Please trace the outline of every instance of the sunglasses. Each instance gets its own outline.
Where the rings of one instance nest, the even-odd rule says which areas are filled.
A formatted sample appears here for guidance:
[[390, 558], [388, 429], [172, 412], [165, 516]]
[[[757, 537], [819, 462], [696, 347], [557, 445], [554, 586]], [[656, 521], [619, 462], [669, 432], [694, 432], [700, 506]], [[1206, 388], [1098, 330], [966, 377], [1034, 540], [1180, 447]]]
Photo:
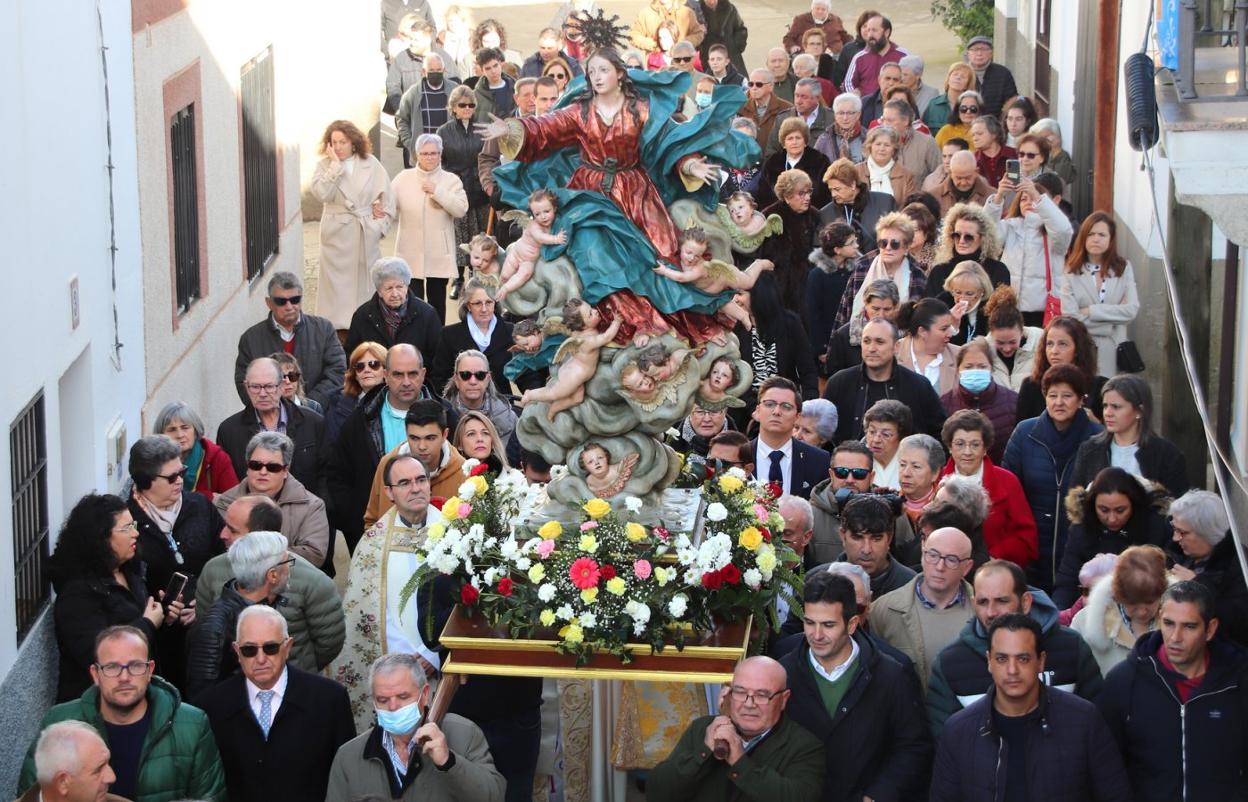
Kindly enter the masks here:
[[868, 468], [859, 468], [833, 467], [833, 473], [839, 479], [846, 479], [852, 475], [855, 480], [862, 480], [866, 479], [872, 469]]
[[250, 659], [255, 658], [262, 649], [266, 656], [276, 656], [279, 652], [283, 644], [280, 642], [267, 642], [262, 645], [252, 644], [245, 644], [237, 646], [240, 656]]
[[895, 250], [903, 248], [904, 244], [900, 239], [879, 239], [877, 242], [878, 247], [882, 250]]
[[477, 104], [473, 103], [465, 103], [461, 102], [456, 104], [457, 108], [476, 108]]
[[382, 363], [377, 360], [368, 360], [354, 363], [353, 367], [358, 372], [367, 369], [374, 371], [380, 369]]
[[302, 295], [295, 295], [297, 296], [285, 297], [275, 297], [271, 296], [270, 299], [274, 305], [281, 307], [290, 304], [297, 305], [301, 304], [302, 299]]
[[553, 72], [548, 74], [551, 78], [558, 80], [566, 80], [568, 77], [566, 73], [558, 72], [559, 73]]
[[950, 236], [952, 240], [962, 242], [973, 242], [980, 236], [977, 234], [957, 232], [952, 232]]
[[688, 56], [685, 57], [672, 57], [671, 61], [678, 64], [683, 63], [691, 63], [694, 57]]
[[751, 81], [748, 85], [754, 88], [759, 88], [771, 85], [770, 82], [759, 82]]
[[457, 372], [459, 377], [462, 381], [467, 381], [471, 378], [474, 378], [478, 381], [485, 381], [490, 376], [490, 372], [485, 370], [477, 371], [470, 371], [462, 370]]
[[283, 381], [287, 381], [293, 383], [300, 381], [301, 377], [301, 373], [297, 371], [291, 371], [293, 372], [284, 373], [282, 377]]
[[168, 475], [156, 474], [154, 478], [160, 478], [171, 484], [172, 484], [180, 480], [184, 480], [188, 473], [188, 468], [184, 468], [179, 471]]
[[1019, 158], [1030, 159], [1035, 158], [1039, 158], [1040, 154], [1037, 152], [1029, 152], [1019, 151], [1018, 154]]
[[252, 471], [257, 472], [264, 470], [272, 474], [276, 474], [285, 470], [285, 465], [278, 463], [269, 463], [252, 460], [247, 462], [247, 468]]
[[959, 113], [968, 114], [966, 113], [976, 114], [980, 111], [978, 106], [959, 106], [958, 109]]

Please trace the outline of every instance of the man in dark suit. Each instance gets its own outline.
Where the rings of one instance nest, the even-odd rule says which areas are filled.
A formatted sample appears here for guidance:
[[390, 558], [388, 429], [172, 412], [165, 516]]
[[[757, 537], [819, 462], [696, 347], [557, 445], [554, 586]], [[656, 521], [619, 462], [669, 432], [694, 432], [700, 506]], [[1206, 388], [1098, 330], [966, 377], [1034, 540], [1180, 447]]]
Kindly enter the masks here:
[[340, 746], [356, 736], [347, 690], [333, 681], [286, 664], [292, 645], [285, 619], [274, 608], [254, 604], [238, 615], [235, 648], [242, 671], [200, 695], [195, 701], [208, 716], [221, 755], [229, 798], [235, 802], [303, 802], [326, 798], [330, 766]]
[[755, 473], [758, 478], [777, 484], [785, 494], [808, 498], [813, 488], [828, 475], [830, 457], [827, 452], [802, 442], [793, 436], [794, 427], [801, 410], [801, 393], [790, 379], [774, 375], [761, 384], [753, 417], [759, 424], [759, 436], [753, 441]]

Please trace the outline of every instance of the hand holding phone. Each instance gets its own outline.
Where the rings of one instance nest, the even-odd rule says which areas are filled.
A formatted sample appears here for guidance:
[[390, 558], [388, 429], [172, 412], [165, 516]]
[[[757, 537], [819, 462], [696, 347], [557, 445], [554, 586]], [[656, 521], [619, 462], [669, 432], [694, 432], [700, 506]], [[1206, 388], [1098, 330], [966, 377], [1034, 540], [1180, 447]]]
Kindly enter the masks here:
[[166, 608], [175, 601], [179, 601], [187, 586], [189, 579], [187, 575], [180, 572], [175, 572], [172, 575], [168, 584], [163, 592], [162, 601]]
[[1007, 159], [1006, 164], [1005, 177], [1016, 183], [1021, 179], [1021, 165], [1019, 159]]

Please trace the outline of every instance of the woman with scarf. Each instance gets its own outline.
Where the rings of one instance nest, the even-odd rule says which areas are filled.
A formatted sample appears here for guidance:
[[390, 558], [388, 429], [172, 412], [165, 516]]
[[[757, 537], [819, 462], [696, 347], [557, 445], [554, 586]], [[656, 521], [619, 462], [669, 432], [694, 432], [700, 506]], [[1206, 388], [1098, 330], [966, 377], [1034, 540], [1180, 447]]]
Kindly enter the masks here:
[[885, 279], [893, 281], [898, 286], [898, 295], [901, 302], [923, 298], [926, 285], [926, 274], [909, 260], [908, 253], [914, 239], [914, 223], [905, 215], [895, 211], [881, 217], [876, 224], [876, 239], [879, 249], [874, 256], [869, 252], [861, 258], [848, 283], [834, 322], [834, 327], [839, 327], [861, 315], [864, 307], [863, 288], [874, 280]]
[[434, 360], [443, 322], [431, 305], [412, 295], [410, 291], [412, 275], [409, 265], [399, 256], [381, 258], [371, 267], [370, 274], [377, 292], [354, 312], [344, 348], [347, 354], [352, 354], [362, 344], [368, 342], [380, 344], [384, 350], [396, 344], [407, 343], [416, 347], [428, 364]]
[[966, 409], [983, 413], [993, 425], [993, 436], [988, 455], [996, 464], [1001, 462], [1007, 442], [1016, 426], [1017, 393], [992, 381], [990, 347], [984, 337], [977, 337], [965, 345], [958, 351], [955, 363], [958, 385], [941, 396], [942, 406], [952, 416], [955, 412]]
[[831, 201], [820, 210], [819, 217], [821, 224], [841, 221], [853, 226], [858, 235], [860, 250], [866, 254], [876, 249], [876, 227], [880, 219], [897, 208], [896, 200], [890, 195], [871, 191], [866, 182], [861, 179], [853, 162], [844, 157], [830, 164], [822, 179], [830, 193]]
[[847, 159], [852, 163], [857, 163], [864, 158], [863, 148], [866, 132], [861, 124], [862, 102], [859, 96], [847, 92], [837, 96], [832, 103], [833, 123], [817, 140], [814, 147], [832, 162], [842, 159]]
[[893, 197], [897, 205], [901, 205], [906, 197], [919, 188], [913, 174], [896, 159], [900, 144], [898, 132], [892, 127], [887, 125], [881, 125], [870, 130], [867, 135], [864, 149], [866, 154], [864, 161], [855, 166], [860, 182], [866, 183], [872, 192], [879, 192]]
[[820, 231], [818, 247], [811, 251], [809, 259], [813, 267], [808, 275], [806, 291], [806, 306], [807, 328], [813, 353], [820, 354], [820, 362], [825, 362], [825, 351], [833, 330], [834, 311], [839, 304], [846, 285], [860, 255], [857, 234], [849, 224], [837, 221], [823, 226]]
[[[914, 222], [915, 235], [908, 253], [912, 262], [926, 274], [932, 266], [937, 244], [937, 215], [923, 203], [918, 201], [913, 201], [905, 204], [900, 211]], [[912, 197], [923, 193], [913, 193]]]
[[440, 388], [454, 376], [454, 364], [461, 353], [474, 349], [484, 354], [495, 385], [505, 392], [511, 387], [504, 368], [511, 357], [510, 349], [513, 343], [513, 326], [499, 316], [495, 295], [497, 291], [496, 285], [481, 277], [475, 277], [467, 282], [459, 307], [460, 322], [448, 325], [442, 330], [438, 344], [436, 358], [425, 363], [429, 368], [429, 380], [433, 388]]
[[921, 433], [910, 435], [902, 439], [897, 447], [898, 481], [903, 501], [903, 510], [915, 532], [919, 531], [919, 520], [925, 508], [934, 500], [938, 487], [938, 478], [946, 460], [946, 454], [940, 442], [930, 435]]
[[158, 413], [152, 433], [165, 435], [174, 441], [181, 450], [181, 461], [187, 472], [184, 484], [211, 501], [214, 495], [229, 490], [240, 482], [227, 453], [212, 441], [204, 436], [205, 428], [201, 418], [190, 406], [179, 400], [168, 404]]

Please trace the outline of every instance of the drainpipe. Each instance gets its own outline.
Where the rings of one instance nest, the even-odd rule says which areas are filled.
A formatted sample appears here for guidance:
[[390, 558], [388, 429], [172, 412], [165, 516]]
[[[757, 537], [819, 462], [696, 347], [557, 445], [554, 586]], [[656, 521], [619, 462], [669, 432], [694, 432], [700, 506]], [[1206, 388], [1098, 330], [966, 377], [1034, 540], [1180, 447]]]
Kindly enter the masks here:
[[1096, 108], [1094, 137], [1093, 208], [1113, 212], [1113, 201], [1117, 108], [1119, 76], [1120, 0], [1100, 0], [1098, 16], [1098, 53], [1096, 71]]

